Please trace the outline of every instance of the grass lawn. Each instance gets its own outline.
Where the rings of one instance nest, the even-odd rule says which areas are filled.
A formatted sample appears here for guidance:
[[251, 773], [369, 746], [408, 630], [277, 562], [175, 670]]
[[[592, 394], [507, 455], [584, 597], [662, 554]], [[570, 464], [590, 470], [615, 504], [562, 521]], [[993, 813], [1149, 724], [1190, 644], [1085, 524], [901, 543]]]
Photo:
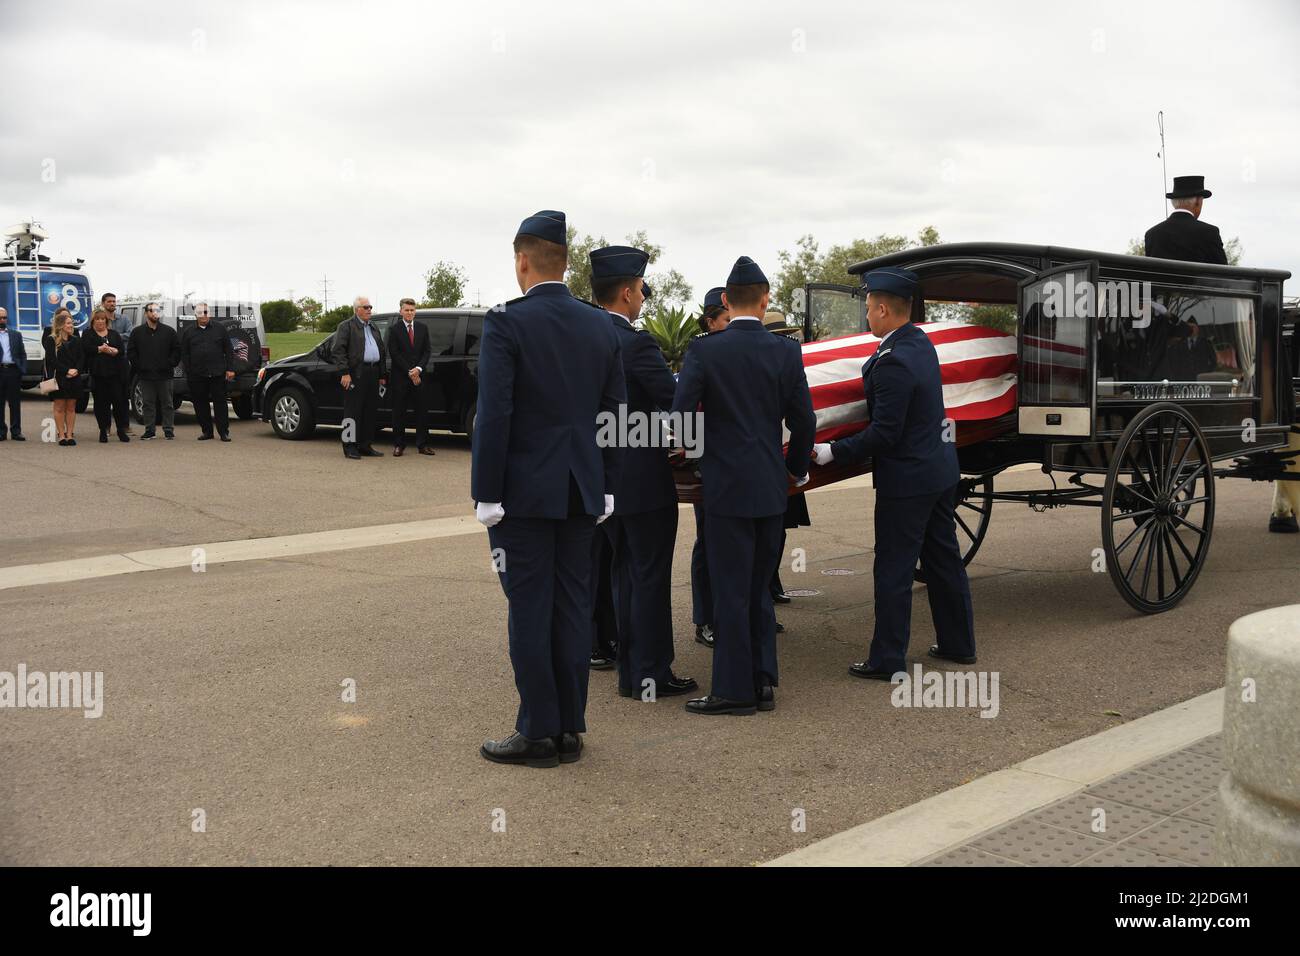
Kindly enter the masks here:
[[270, 349], [272, 361], [309, 351], [326, 337], [326, 333], [300, 331], [287, 333], [266, 333], [267, 343]]

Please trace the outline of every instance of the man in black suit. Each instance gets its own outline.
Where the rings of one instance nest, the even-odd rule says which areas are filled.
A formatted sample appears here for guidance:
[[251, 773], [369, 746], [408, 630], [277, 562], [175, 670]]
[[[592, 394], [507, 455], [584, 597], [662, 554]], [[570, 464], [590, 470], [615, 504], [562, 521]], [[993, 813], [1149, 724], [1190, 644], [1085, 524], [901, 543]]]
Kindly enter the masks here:
[[354, 301], [354, 316], [338, 327], [331, 350], [331, 359], [336, 368], [342, 369], [340, 383], [344, 393], [344, 410], [342, 440], [345, 455], [349, 460], [364, 457], [382, 457], [383, 453], [373, 449], [380, 385], [385, 383], [386, 356], [382, 337], [370, 324], [373, 307], [367, 297], [359, 296]]
[[[798, 343], [768, 332], [761, 321], [769, 303], [769, 284], [760, 267], [743, 255], [730, 272], [723, 299], [732, 316], [725, 331], [694, 339], [687, 350], [673, 404], [673, 413], [693, 416], [699, 407], [703, 426], [702, 481], [709, 570], [713, 593], [715, 641], [711, 694], [685, 703], [689, 713], [746, 715], [775, 709], [773, 688], [778, 683], [775, 623], [770, 583], [781, 556], [781, 534], [790, 485], [806, 484], [816, 422]], [[790, 432], [788, 451], [782, 456], [782, 420]]]
[[404, 297], [400, 302], [400, 320], [389, 327], [387, 340], [392, 396], [392, 427], [394, 442], [393, 456], [403, 456], [406, 442], [405, 421], [411, 397], [415, 399], [417, 448], [420, 455], [434, 455], [434, 450], [429, 443], [427, 395], [422, 383], [422, 375], [431, 358], [431, 345], [428, 330], [424, 323], [415, 321], [416, 307], [414, 299]]
[[671, 602], [671, 572], [678, 520], [676, 488], [664, 441], [660, 440], [661, 414], [671, 410], [675, 389], [674, 378], [655, 339], [648, 332], [636, 330], [633, 326], [650, 291], [643, 278], [649, 254], [629, 246], [610, 246], [590, 252], [593, 298], [608, 314], [619, 343], [627, 392], [626, 415], [627, 435], [619, 435], [617, 427], [607, 429], [608, 437], [620, 442], [619, 480], [615, 490], [616, 510], [600, 530], [611, 542], [614, 592], [617, 596], [619, 695], [637, 700], [684, 694], [698, 687], [694, 679], [673, 674], [674, 647]]
[[614, 414], [627, 399], [618, 341], [607, 313], [572, 296], [562, 280], [568, 262], [565, 214], [545, 209], [523, 220], [514, 241], [516, 279], [524, 295], [490, 311], [484, 322], [479, 355], [477, 415], [472, 450], [471, 492], [478, 520], [486, 526], [494, 560], [509, 606], [509, 651], [520, 701], [514, 733], [482, 744], [480, 755], [494, 762], [546, 767], [579, 760], [582, 751], [592, 635], [591, 552], [596, 525], [614, 512], [619, 451], [597, 442], [598, 416], [603, 412]]
[[1167, 219], [1148, 230], [1145, 235], [1145, 255], [1150, 257], [1218, 264], [1228, 264], [1218, 227], [1200, 221], [1204, 200], [1212, 195], [1211, 191], [1204, 188], [1204, 176], [1175, 176], [1173, 190], [1166, 194], [1175, 208]]
[[[6, 309], [0, 306], [0, 442], [11, 435], [15, 441], [25, 441], [21, 426], [21, 378], [27, 372], [25, 347], [21, 334], [7, 328], [8, 318]], [[10, 424], [5, 424], [5, 410], [7, 406]]]

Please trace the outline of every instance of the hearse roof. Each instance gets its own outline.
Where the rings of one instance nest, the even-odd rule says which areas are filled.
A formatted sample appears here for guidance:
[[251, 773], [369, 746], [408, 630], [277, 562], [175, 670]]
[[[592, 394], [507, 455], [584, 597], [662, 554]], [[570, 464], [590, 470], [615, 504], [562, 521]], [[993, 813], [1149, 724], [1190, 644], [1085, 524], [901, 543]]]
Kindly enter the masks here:
[[850, 275], [859, 276], [868, 271], [887, 266], [905, 267], [937, 259], [982, 259], [1003, 260], [1023, 267], [1025, 260], [1048, 260], [1062, 263], [1093, 260], [1106, 264], [1137, 270], [1163, 273], [1209, 275], [1258, 280], [1284, 280], [1292, 277], [1289, 271], [1277, 269], [1260, 269], [1154, 258], [1058, 246], [997, 242], [961, 242], [918, 247], [856, 263], [848, 268]]

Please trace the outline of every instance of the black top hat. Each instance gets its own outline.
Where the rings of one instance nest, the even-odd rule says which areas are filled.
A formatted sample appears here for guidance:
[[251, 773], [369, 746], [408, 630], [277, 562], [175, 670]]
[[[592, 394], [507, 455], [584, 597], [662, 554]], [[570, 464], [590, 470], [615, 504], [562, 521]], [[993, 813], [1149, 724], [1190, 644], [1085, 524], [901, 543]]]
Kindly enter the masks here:
[[1173, 190], [1165, 195], [1167, 199], [1175, 199], [1196, 197], [1209, 198], [1212, 194], [1210, 190], [1204, 188], [1204, 176], [1179, 176], [1174, 178]]

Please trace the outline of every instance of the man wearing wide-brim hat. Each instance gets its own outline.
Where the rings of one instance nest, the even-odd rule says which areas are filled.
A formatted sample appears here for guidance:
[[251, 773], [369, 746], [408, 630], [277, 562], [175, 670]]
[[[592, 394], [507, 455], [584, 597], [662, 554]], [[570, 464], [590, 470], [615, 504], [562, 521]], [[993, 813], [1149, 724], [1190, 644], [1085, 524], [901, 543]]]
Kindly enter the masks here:
[[1173, 190], [1165, 195], [1174, 205], [1174, 211], [1167, 219], [1148, 230], [1145, 235], [1145, 254], [1150, 257], [1218, 264], [1228, 264], [1219, 229], [1211, 224], [1200, 221], [1204, 200], [1213, 194], [1204, 185], [1204, 176], [1175, 176]]

